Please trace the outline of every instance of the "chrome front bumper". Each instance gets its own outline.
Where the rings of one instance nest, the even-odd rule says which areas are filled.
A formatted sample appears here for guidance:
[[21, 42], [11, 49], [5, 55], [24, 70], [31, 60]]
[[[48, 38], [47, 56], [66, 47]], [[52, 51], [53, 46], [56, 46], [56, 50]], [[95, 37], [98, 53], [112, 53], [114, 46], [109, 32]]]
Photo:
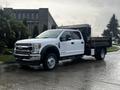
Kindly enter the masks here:
[[28, 61], [33, 61], [40, 60], [41, 59], [41, 55], [39, 54], [32, 54], [28, 55], [20, 54], [14, 54], [15, 58], [16, 56], [16, 60], [19, 59], [19, 60]]
[[39, 54], [32, 54], [28, 55], [18, 54], [14, 54], [14, 55], [16, 58], [16, 62], [21, 65], [40, 65], [41, 63], [41, 55]]

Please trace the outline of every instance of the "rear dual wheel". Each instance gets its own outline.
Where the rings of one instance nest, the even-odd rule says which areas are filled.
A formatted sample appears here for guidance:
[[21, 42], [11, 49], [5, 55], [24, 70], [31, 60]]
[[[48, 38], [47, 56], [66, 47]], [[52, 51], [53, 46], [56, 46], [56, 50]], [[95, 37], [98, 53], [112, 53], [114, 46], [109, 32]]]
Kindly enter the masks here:
[[95, 53], [95, 56], [96, 60], [104, 60], [106, 53], [106, 49], [104, 48], [99, 48], [101, 49], [97, 49]]

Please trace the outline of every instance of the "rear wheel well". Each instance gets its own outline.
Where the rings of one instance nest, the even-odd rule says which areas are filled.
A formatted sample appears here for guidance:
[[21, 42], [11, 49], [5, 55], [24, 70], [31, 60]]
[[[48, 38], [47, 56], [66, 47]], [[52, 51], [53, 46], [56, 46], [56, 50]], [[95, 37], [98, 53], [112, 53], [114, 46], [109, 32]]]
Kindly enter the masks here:
[[107, 52], [107, 48], [105, 47], [98, 47], [95, 49], [95, 53], [99, 53], [103, 48], [105, 51], [105, 55]]

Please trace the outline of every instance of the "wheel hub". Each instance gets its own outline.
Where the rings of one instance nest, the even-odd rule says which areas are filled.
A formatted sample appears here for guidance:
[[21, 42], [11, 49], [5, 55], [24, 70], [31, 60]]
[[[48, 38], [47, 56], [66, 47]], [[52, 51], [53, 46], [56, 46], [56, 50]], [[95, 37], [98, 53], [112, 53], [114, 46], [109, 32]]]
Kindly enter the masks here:
[[48, 63], [47, 61], [48, 64], [49, 69], [50, 68], [54, 68], [55, 64], [55, 59], [53, 57], [49, 57], [51, 58], [48, 58]]

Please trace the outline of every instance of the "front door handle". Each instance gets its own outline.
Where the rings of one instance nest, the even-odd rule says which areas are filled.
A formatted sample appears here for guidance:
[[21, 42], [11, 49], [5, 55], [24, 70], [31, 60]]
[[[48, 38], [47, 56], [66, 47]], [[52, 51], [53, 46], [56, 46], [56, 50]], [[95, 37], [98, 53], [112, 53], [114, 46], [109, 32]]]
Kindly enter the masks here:
[[74, 42], [71, 42], [71, 44], [74, 44]]

